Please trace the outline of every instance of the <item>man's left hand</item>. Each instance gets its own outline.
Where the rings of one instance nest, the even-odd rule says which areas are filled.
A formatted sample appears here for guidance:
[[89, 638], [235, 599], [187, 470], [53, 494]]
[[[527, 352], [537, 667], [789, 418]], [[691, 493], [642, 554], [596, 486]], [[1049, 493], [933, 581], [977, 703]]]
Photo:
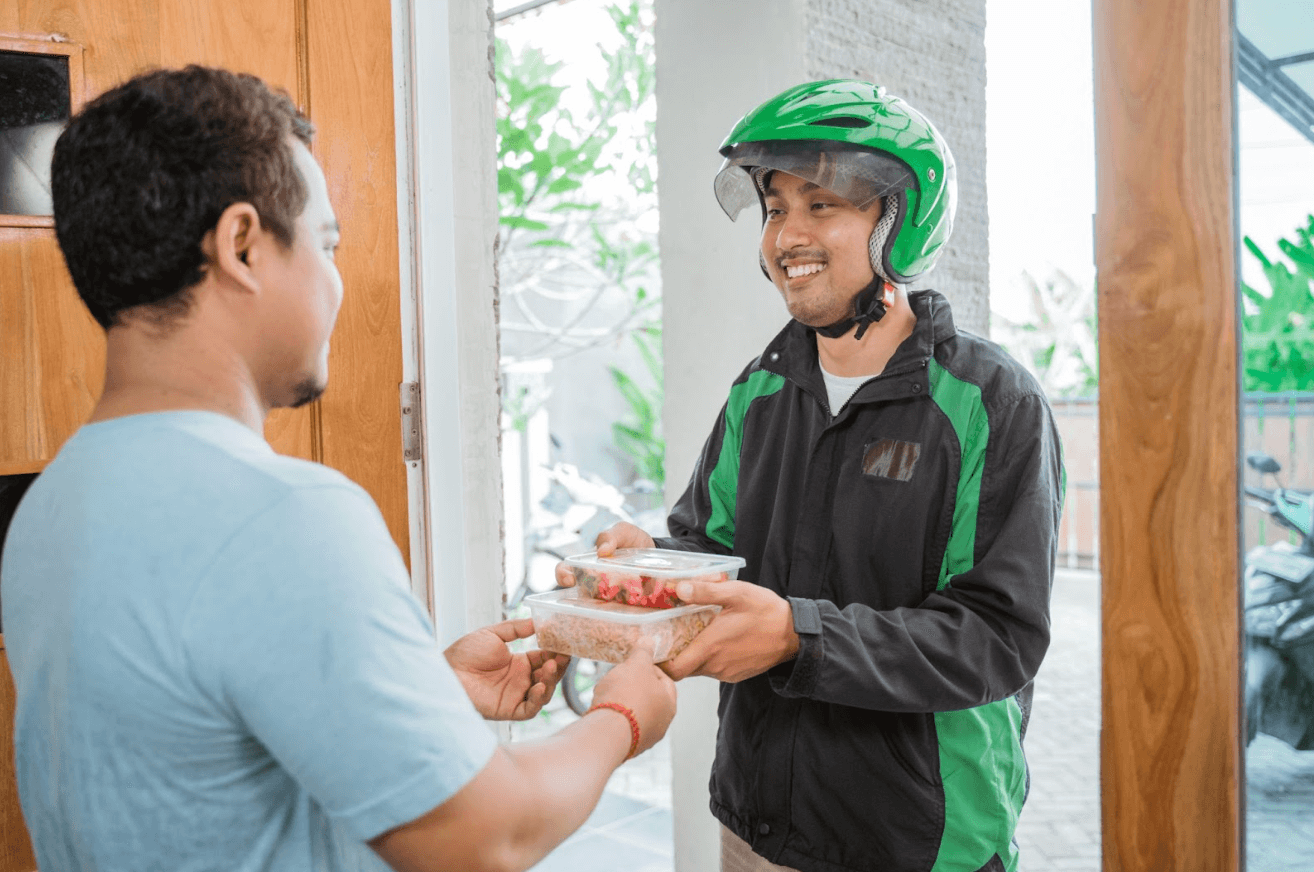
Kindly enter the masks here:
[[658, 665], [676, 680], [692, 675], [709, 676], [725, 682], [737, 682], [760, 674], [797, 654], [799, 642], [793, 627], [792, 609], [788, 601], [768, 589], [745, 581], [681, 581], [676, 588], [677, 596], [687, 604], [718, 604], [723, 610], [678, 656]]
[[496, 720], [526, 720], [536, 715], [551, 697], [570, 657], [537, 650], [513, 654], [506, 643], [532, 635], [534, 631], [532, 619], [506, 621], [476, 630], [458, 639], [445, 651], [445, 655], [478, 712], [485, 718]]

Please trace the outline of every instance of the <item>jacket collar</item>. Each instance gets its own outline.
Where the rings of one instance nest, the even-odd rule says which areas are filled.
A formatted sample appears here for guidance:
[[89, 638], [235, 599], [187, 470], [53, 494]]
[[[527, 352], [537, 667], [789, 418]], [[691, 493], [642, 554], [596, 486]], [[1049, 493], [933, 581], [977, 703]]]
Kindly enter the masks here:
[[[957, 334], [950, 306], [944, 296], [933, 290], [912, 291], [907, 299], [916, 317], [913, 333], [898, 347], [881, 375], [896, 375], [925, 368], [937, 345]], [[815, 330], [792, 319], [767, 346], [761, 358], [761, 367], [791, 380], [821, 397], [826, 396], [819, 365]]]

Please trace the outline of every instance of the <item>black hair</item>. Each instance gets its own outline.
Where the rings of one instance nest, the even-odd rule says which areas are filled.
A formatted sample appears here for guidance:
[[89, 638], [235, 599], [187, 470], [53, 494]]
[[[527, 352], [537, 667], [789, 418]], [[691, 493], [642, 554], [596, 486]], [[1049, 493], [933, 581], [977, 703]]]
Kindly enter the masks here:
[[200, 242], [231, 204], [247, 201], [257, 210], [262, 223], [284, 247], [293, 244], [295, 220], [305, 208], [308, 188], [295, 166], [291, 136], [309, 147], [315, 130], [284, 92], [273, 90], [255, 76], [192, 65], [180, 70], [158, 70], [140, 75], [97, 97], [74, 116], [56, 143], [52, 164], [52, 195], [57, 238], [78, 293], [99, 324], [109, 330], [125, 310], [147, 306], [157, 318], [167, 320], [186, 314], [190, 305], [190, 289], [202, 279], [206, 265]]

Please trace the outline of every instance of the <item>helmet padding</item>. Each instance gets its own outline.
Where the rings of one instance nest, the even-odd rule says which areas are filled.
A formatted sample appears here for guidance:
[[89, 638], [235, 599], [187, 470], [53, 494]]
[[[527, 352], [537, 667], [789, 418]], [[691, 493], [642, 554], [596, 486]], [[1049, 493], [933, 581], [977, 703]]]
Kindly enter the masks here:
[[869, 239], [869, 255], [872, 267], [876, 275], [887, 281], [895, 282], [885, 265], [885, 256], [886, 242], [898, 219], [899, 197], [892, 194], [884, 197], [882, 202], [883, 210], [882, 216], [875, 226]]

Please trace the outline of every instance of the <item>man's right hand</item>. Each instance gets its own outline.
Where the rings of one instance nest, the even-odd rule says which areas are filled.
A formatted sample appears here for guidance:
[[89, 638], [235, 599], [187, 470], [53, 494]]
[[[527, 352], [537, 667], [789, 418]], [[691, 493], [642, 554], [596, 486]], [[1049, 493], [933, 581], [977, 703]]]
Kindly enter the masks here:
[[[595, 542], [595, 548], [599, 557], [608, 557], [614, 554], [617, 550], [629, 548], [654, 548], [655, 543], [651, 535], [636, 525], [626, 522], [619, 522], [598, 535]], [[575, 581], [573, 572], [563, 563], [558, 563], [555, 572], [557, 584], [562, 587], [574, 586]]]
[[636, 755], [652, 747], [664, 736], [676, 712], [677, 693], [674, 681], [652, 662], [653, 648], [651, 640], [643, 638], [635, 645], [627, 659], [607, 672], [594, 689], [593, 705], [615, 701], [633, 711], [640, 728], [640, 742], [635, 751]]

